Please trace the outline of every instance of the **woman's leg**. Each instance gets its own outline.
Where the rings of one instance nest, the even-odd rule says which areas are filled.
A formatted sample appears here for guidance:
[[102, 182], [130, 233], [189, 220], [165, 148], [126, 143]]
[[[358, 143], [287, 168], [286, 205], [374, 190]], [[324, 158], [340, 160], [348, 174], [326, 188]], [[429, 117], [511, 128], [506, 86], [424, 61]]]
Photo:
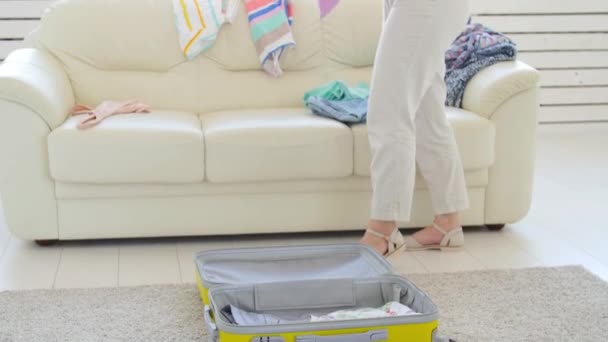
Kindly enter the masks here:
[[[417, 162], [429, 190], [435, 214], [435, 223], [446, 231], [460, 227], [459, 212], [468, 208], [468, 198], [463, 168], [451, 125], [446, 117], [445, 108], [446, 88], [444, 80], [444, 67], [443, 58], [438, 65], [438, 69], [432, 85], [428, 90], [423, 99], [415, 120], [417, 136], [416, 155]], [[421, 245], [437, 244], [442, 240], [443, 234], [437, 230], [429, 227], [416, 233], [414, 237]]]
[[[470, 13], [469, 0], [436, 0], [443, 10], [438, 13], [436, 42], [437, 56], [435, 71], [433, 82], [426, 94], [416, 115], [417, 139], [417, 161], [430, 193], [435, 214], [434, 223], [441, 227], [445, 232], [460, 227], [459, 212], [469, 207], [463, 167], [455, 140], [453, 132], [445, 113], [446, 86], [444, 81], [445, 69], [444, 52], [452, 41], [462, 32]], [[439, 230], [428, 227], [414, 235], [414, 240], [423, 245], [437, 244], [444, 235]]]
[[[372, 79], [368, 118], [368, 132], [372, 155], [371, 176], [373, 191], [369, 228], [388, 236], [396, 226], [396, 221], [410, 221], [412, 201], [415, 179], [416, 128], [414, 118], [423, 97], [432, 81], [433, 72], [426, 46], [433, 37], [433, 24], [435, 16], [435, 0], [384, 0], [390, 3], [378, 49]], [[370, 234], [365, 234], [362, 242], [373, 246], [381, 252], [386, 251], [386, 241]]]

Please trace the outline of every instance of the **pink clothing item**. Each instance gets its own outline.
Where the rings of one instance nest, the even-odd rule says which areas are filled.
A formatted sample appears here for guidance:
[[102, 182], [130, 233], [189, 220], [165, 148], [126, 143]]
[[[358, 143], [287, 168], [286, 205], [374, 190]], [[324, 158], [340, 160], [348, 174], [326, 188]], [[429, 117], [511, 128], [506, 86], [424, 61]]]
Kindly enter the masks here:
[[323, 18], [329, 14], [338, 4], [340, 0], [319, 0], [319, 5], [321, 13], [321, 18]]
[[108, 117], [117, 114], [140, 113], [147, 113], [150, 111], [150, 107], [139, 100], [133, 99], [134, 100], [120, 101], [103, 101], [100, 105], [93, 109], [85, 105], [75, 105], [70, 112], [71, 115], [87, 115], [77, 126], [80, 129], [86, 129], [96, 125]]

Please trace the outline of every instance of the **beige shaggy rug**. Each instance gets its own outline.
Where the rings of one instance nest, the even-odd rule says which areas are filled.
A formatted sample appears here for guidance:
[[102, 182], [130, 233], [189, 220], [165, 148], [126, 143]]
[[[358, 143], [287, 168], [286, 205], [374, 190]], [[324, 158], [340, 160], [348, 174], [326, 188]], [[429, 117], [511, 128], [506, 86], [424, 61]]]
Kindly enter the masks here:
[[[608, 284], [580, 267], [566, 267], [408, 275], [419, 287], [426, 291], [439, 307], [441, 314], [440, 333], [461, 341], [608, 341]], [[202, 307], [195, 285], [165, 285], [124, 288], [19, 291], [0, 293], [0, 341], [147, 341], [207, 341], [202, 318]]]

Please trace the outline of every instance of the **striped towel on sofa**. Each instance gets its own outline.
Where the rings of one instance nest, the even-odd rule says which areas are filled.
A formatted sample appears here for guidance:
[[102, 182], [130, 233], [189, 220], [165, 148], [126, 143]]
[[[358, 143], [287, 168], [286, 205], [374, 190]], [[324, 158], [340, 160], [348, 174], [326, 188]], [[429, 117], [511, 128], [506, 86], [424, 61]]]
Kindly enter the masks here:
[[180, 47], [183, 53], [188, 59], [192, 59], [212, 46], [216, 39], [221, 26], [226, 22], [232, 22], [241, 0], [173, 0], [173, 7], [176, 26], [179, 38]]
[[280, 57], [287, 48], [296, 45], [291, 30], [293, 15], [293, 6], [290, 0], [245, 0], [245, 4], [253, 40], [263, 69], [270, 74], [276, 77], [280, 76], [282, 72], [280, 65]]

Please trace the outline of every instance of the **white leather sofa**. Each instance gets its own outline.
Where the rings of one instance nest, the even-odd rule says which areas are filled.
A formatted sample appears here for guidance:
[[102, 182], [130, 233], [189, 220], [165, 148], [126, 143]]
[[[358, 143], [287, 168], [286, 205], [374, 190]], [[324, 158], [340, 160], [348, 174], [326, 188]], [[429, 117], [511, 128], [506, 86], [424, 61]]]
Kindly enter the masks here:
[[[275, 80], [260, 71], [243, 8], [235, 24], [223, 28], [215, 45], [208, 53], [188, 62], [179, 52], [170, 0], [133, 0], [108, 3], [104, 0], [63, 0], [52, 6], [27, 42], [31, 47], [15, 51], [0, 66], [0, 192], [9, 229], [19, 238], [34, 240], [55, 240], [345, 230], [364, 228], [368, 219], [370, 196], [370, 154], [365, 125], [349, 126], [311, 114], [302, 104], [304, 92], [330, 80], [369, 81], [381, 25], [381, 0], [343, 0], [331, 15], [320, 21], [317, 0], [295, 0], [296, 21], [293, 29], [298, 45], [283, 58], [284, 76]], [[464, 225], [500, 225], [520, 220], [527, 212], [531, 200], [538, 101], [538, 72], [520, 61], [497, 64], [479, 73], [467, 87], [463, 109], [448, 108], [466, 172], [471, 208], [463, 213]], [[114, 116], [91, 130], [77, 130], [75, 118], [66, 115], [74, 103], [95, 105], [106, 99], [124, 99], [137, 97], [154, 107], [152, 113]], [[403, 227], [423, 226], [432, 220], [431, 202], [423, 180], [417, 179], [413, 220]]]

